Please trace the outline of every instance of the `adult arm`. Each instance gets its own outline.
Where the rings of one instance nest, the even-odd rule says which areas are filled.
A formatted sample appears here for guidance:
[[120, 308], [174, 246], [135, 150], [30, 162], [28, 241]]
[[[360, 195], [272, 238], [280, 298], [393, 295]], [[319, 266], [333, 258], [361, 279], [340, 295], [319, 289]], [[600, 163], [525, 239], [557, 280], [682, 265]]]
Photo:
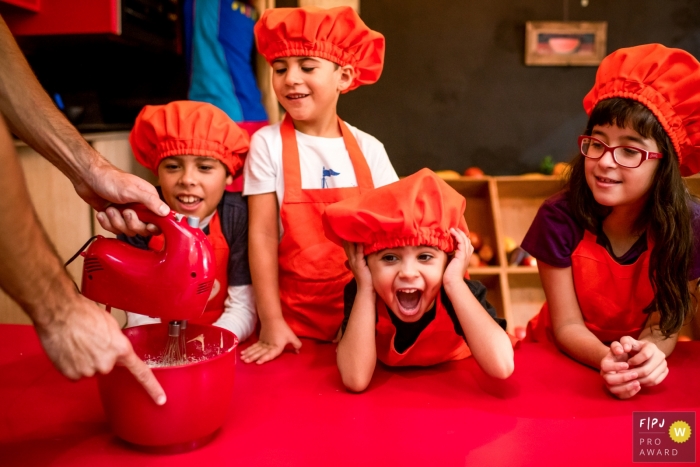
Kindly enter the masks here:
[[298, 352], [302, 344], [285, 321], [282, 314], [279, 289], [278, 249], [279, 241], [278, 211], [276, 194], [274, 192], [248, 196], [249, 216], [249, 261], [254, 292], [261, 327], [259, 340], [241, 353], [242, 360], [247, 363], [254, 362], [261, 364], [278, 357], [289, 343]]
[[[141, 178], [126, 173], [113, 166], [88, 144], [55, 106], [34, 75], [3, 19], [0, 16], [0, 112], [5, 118], [10, 130], [54, 165], [69, 178], [78, 194], [96, 210], [101, 211], [111, 202], [121, 204], [140, 201], [157, 214], [166, 215], [170, 210], [159, 198], [153, 186]], [[131, 230], [147, 235], [144, 224], [135, 219], [127, 219]], [[103, 226], [111, 227], [100, 220]], [[118, 230], [110, 228], [114, 232], [118, 234]]]
[[158, 404], [165, 404], [165, 394], [152, 372], [135, 354], [129, 341], [122, 333], [114, 318], [81, 295], [63, 267], [62, 263], [47, 238], [37, 219], [29, 198], [22, 171], [9, 133], [2, 118], [0, 118], [0, 184], [6, 192], [0, 200], [0, 286], [32, 319], [41, 342], [51, 361], [63, 374], [72, 379], [108, 372], [117, 364], [126, 366]]

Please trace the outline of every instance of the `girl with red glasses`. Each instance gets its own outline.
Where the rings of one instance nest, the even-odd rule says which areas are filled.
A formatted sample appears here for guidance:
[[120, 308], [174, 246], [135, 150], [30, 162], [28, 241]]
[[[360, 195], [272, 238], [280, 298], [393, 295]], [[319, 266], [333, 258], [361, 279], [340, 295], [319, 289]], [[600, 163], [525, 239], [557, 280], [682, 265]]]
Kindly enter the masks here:
[[695, 312], [696, 302], [693, 296], [700, 277], [700, 207], [690, 195], [681, 177], [700, 172], [700, 63], [688, 53], [654, 44], [618, 50], [604, 59], [597, 72], [595, 85], [583, 100], [589, 119], [585, 134], [579, 138], [579, 156], [574, 160], [565, 189], [544, 202], [523, 242], [523, 248], [537, 258], [540, 275], [547, 301], [542, 310], [528, 325], [528, 337], [533, 340], [551, 340], [566, 353], [583, 364], [599, 369], [607, 388], [618, 398], [631, 398], [643, 388], [660, 384], [668, 373], [666, 358], [674, 349], [680, 328]]

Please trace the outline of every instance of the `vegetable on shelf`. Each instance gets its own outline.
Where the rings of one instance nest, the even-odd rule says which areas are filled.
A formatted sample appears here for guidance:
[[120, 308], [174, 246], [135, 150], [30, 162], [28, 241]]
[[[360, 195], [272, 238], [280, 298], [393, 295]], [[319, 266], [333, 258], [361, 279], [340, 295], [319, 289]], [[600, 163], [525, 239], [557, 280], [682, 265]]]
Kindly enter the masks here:
[[552, 175], [556, 176], [561, 177], [565, 176], [567, 171], [569, 170], [569, 164], [565, 162], [558, 162], [560, 163], [555, 164], [552, 171]]
[[504, 249], [506, 253], [506, 254], [510, 255], [510, 253], [518, 247], [518, 246], [514, 239], [510, 237], [506, 236], [504, 238]]
[[441, 171], [436, 171], [435, 174], [444, 180], [452, 180], [461, 178], [461, 174], [453, 170], [439, 170]]
[[520, 247], [518, 246], [509, 253], [508, 260], [508, 264], [511, 266], [523, 266], [536, 267], [537, 263], [536, 259]]
[[542, 160], [539, 167], [541, 173], [547, 175], [551, 175], [553, 171], [555, 164], [551, 156], [547, 155]]
[[470, 268], [487, 266], [494, 260], [495, 256], [494, 250], [488, 243], [488, 239], [483, 238], [482, 235], [470, 229], [469, 235], [470, 241], [474, 250], [470, 259], [469, 264]]
[[475, 251], [477, 251], [482, 248], [483, 243], [480, 235], [474, 231], [470, 231], [469, 234], [469, 238], [473, 247]]
[[464, 171], [463, 175], [468, 177], [479, 178], [483, 178], [485, 175], [484, 171], [481, 168], [477, 167], [469, 167]]

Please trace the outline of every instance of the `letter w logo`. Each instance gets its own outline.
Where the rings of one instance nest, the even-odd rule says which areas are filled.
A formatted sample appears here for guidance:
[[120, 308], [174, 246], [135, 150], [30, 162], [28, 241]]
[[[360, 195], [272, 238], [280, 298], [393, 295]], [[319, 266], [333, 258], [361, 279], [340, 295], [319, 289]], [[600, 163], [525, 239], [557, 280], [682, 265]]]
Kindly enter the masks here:
[[675, 436], [678, 437], [684, 437], [685, 435], [686, 428], [682, 427], [677, 427], [679, 428], [674, 428]]

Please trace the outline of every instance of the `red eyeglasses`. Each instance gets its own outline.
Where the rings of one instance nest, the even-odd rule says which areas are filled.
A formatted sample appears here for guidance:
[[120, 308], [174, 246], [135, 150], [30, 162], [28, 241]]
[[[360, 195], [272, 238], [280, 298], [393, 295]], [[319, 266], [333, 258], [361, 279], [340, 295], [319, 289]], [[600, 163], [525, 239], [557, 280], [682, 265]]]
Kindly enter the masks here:
[[600, 159], [606, 152], [611, 152], [614, 160], [618, 165], [628, 168], [635, 168], [640, 166], [645, 160], [654, 159], [659, 159], [663, 157], [663, 153], [652, 152], [632, 146], [617, 146], [611, 147], [594, 137], [582, 135], [578, 139], [579, 146], [581, 155], [590, 159]]

